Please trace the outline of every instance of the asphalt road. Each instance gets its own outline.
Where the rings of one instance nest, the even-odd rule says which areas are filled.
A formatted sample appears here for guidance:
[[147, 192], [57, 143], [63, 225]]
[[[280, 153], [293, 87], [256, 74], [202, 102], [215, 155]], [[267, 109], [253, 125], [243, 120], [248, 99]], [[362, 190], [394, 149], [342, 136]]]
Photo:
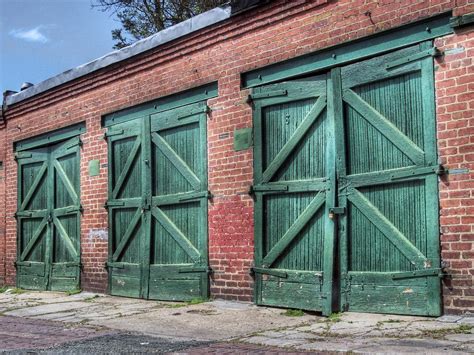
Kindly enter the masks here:
[[[95, 327], [51, 321], [18, 317], [0, 316], [0, 353], [5, 354], [163, 354], [167, 353], [196, 354], [286, 354], [291, 353], [280, 348], [228, 342], [217, 342], [179, 341], [163, 338], [153, 337], [135, 333], [124, 332]], [[297, 354], [305, 354], [304, 351]]]

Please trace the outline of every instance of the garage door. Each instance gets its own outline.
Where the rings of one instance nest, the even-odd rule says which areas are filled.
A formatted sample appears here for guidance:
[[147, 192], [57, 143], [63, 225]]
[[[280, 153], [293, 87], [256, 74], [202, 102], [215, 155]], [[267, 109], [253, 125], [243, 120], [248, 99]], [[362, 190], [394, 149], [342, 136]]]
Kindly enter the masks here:
[[80, 280], [80, 186], [79, 137], [75, 137], [57, 144], [17, 152], [16, 157], [18, 164], [18, 210], [16, 214], [18, 227], [17, 266], [17, 286], [26, 289], [49, 290], [73, 290], [79, 288]]
[[253, 90], [255, 140], [255, 197], [256, 249], [255, 266], [257, 303], [323, 311], [326, 315], [335, 309], [384, 313], [440, 315], [440, 274], [437, 177], [435, 131], [432, 47], [428, 42], [379, 57], [333, 70], [326, 75], [263, 87]]
[[109, 245], [109, 260], [110, 292], [115, 295], [164, 300], [189, 300], [208, 297], [207, 218], [207, 202], [209, 195], [207, 188], [207, 168], [206, 131], [207, 107], [205, 103], [198, 103], [154, 114], [144, 116], [109, 128], [107, 134], [109, 145], [109, 199], [107, 203], [111, 233]]

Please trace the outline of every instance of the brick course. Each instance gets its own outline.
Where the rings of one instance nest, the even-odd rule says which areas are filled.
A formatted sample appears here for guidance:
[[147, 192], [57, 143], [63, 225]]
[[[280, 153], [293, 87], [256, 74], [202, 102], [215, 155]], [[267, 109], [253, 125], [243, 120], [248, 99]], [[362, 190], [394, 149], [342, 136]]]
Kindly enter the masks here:
[[6, 236], [5, 232], [6, 224], [5, 226], [6, 218], [6, 191], [5, 187], [6, 175], [5, 163], [6, 141], [6, 134], [5, 126], [0, 122], [0, 162], [2, 162], [2, 166], [0, 168], [0, 285], [5, 283], [5, 246]]
[[[87, 173], [89, 160], [98, 159], [101, 165], [107, 163], [106, 144], [100, 123], [102, 115], [217, 80], [219, 95], [208, 103], [212, 110], [208, 122], [208, 142], [209, 188], [214, 196], [209, 206], [209, 256], [212, 269], [211, 292], [213, 296], [230, 299], [252, 300], [253, 284], [248, 272], [253, 260], [253, 203], [247, 192], [253, 177], [251, 149], [234, 153], [232, 132], [237, 128], [250, 127], [252, 123], [251, 108], [245, 99], [249, 92], [241, 89], [240, 73], [330, 46], [451, 10], [456, 16], [474, 11], [472, 0], [432, 0], [428, 1], [364, 0], [310, 0], [286, 1], [280, 0], [236, 17], [128, 60], [98, 71], [10, 107], [7, 113], [8, 124], [6, 129], [0, 129], [0, 146], [4, 149], [6, 178], [0, 181], [0, 201], [4, 201], [2, 194], [6, 194], [6, 237], [2, 237], [2, 214], [0, 210], [0, 260], [5, 257], [5, 272], [0, 263], [0, 281], [4, 273], [8, 284], [15, 283], [16, 233], [16, 164], [13, 158], [12, 142], [85, 120], [88, 132], [82, 136], [84, 143], [81, 152], [81, 197], [84, 210], [82, 218], [81, 250], [84, 267], [81, 283], [85, 290], [105, 292], [107, 284], [107, 274], [104, 265], [107, 255], [107, 214], [103, 206], [107, 198], [107, 169], [102, 167], [99, 176], [89, 177]], [[465, 167], [474, 170], [474, 118], [473, 79], [474, 35], [471, 27], [435, 41], [440, 50], [463, 48], [459, 53], [453, 51], [437, 62], [436, 85], [439, 151], [442, 162], [450, 168]], [[459, 313], [473, 307], [472, 285], [474, 252], [474, 186], [472, 174], [447, 176], [440, 184], [442, 257], [450, 263], [449, 270], [456, 276], [444, 287], [444, 300], [447, 313]], [[221, 138], [221, 133], [229, 133], [228, 138]], [[6, 140], [2, 146], [2, 133]]]
[[474, 308], [473, 288], [474, 260], [474, 136], [474, 33], [472, 27], [457, 31], [455, 35], [448, 36], [436, 40], [435, 45], [441, 50], [445, 52], [445, 56], [437, 61], [435, 79], [436, 90], [438, 143], [441, 162], [449, 169], [468, 168], [472, 173], [459, 175], [448, 175], [440, 181], [440, 213], [442, 258], [448, 265], [448, 272], [452, 275], [452, 279], [444, 283], [444, 299], [445, 313], [459, 313], [464, 309]]

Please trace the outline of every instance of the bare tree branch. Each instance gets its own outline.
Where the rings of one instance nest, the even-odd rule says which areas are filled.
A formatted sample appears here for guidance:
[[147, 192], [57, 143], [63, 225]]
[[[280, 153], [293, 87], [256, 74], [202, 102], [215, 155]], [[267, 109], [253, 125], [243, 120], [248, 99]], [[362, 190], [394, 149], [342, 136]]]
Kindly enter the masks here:
[[163, 29], [174, 25], [196, 15], [228, 2], [230, 0], [91, 0], [91, 7], [103, 12], [108, 12], [115, 16], [121, 22], [122, 28], [112, 30], [112, 38], [115, 42], [114, 49], [122, 48], [129, 45], [135, 41], [149, 36]]

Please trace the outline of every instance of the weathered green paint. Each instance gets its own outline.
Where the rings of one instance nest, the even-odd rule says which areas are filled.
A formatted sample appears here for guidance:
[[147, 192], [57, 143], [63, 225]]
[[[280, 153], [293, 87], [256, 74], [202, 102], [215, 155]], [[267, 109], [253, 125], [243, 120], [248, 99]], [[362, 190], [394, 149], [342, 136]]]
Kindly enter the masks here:
[[253, 145], [253, 132], [252, 128], [245, 128], [241, 129], [238, 129], [234, 130], [234, 150], [237, 151], [245, 150], [249, 148]]
[[452, 17], [450, 20], [450, 25], [452, 28], [456, 28], [461, 27], [472, 25], [474, 22], [474, 12], [471, 12], [471, 13], [459, 16]]
[[297, 77], [327, 70], [331, 68], [385, 53], [401, 48], [449, 34], [454, 32], [449, 24], [450, 14], [447, 13], [392, 29], [361, 39], [352, 41], [292, 59], [253, 70], [242, 74], [242, 82], [244, 87], [248, 88]]
[[[102, 119], [103, 126], [108, 127], [131, 120], [137, 119], [144, 116], [152, 115], [176, 109], [178, 110], [173, 116], [175, 120], [185, 119], [186, 115], [183, 116], [181, 110], [189, 110], [192, 104], [201, 102], [217, 96], [217, 83], [213, 82], [205, 85], [182, 92], [174, 94], [151, 101], [143, 104], [105, 115]], [[206, 113], [208, 109], [207, 107], [201, 107]], [[195, 114], [191, 112], [186, 116], [192, 116]], [[166, 123], [166, 119], [159, 122], [161, 123]]]
[[255, 196], [255, 276], [256, 280], [255, 297], [257, 304], [318, 310], [330, 315], [332, 294], [332, 270], [325, 269], [325, 265], [333, 265], [332, 252], [325, 249], [325, 243], [331, 244], [333, 226], [326, 223], [328, 204], [332, 199], [326, 195], [331, 194], [332, 175], [328, 175], [327, 167], [335, 164], [332, 145], [327, 139], [331, 125], [328, 121], [326, 76], [322, 75], [307, 81], [284, 83], [253, 89], [251, 96], [254, 108], [254, 184], [252, 191]]
[[107, 203], [111, 233], [108, 263], [111, 293], [115, 295], [165, 300], [189, 300], [199, 297], [208, 298], [207, 215], [207, 200], [211, 196], [207, 189], [207, 141], [206, 130], [207, 108], [205, 101], [156, 113], [146, 113], [139, 118], [125, 121], [109, 128], [106, 135], [109, 143], [109, 199]]
[[89, 169], [89, 176], [93, 177], [94, 176], [98, 176], [100, 173], [100, 164], [99, 160], [90, 160], [89, 163], [88, 167]]
[[[80, 288], [80, 213], [81, 209], [80, 200], [80, 160], [79, 138], [75, 137], [59, 143], [56, 136], [50, 135], [44, 137], [25, 142], [23, 147], [30, 147], [28, 151], [17, 155], [18, 165], [18, 210], [16, 214], [18, 228], [17, 271], [17, 285], [22, 288], [44, 290], [71, 290]], [[73, 132], [77, 134], [82, 130], [71, 130], [65, 129], [58, 136], [63, 138]], [[45, 146], [45, 141], [51, 141], [57, 143]]]
[[[59, 142], [63, 141], [70, 138], [78, 136], [86, 131], [85, 123], [83, 122], [77, 124], [55, 130], [50, 131], [44, 134], [16, 142], [14, 144], [15, 151], [19, 152], [42, 146], [50, 145]], [[75, 140], [71, 141], [75, 143]]]
[[[435, 316], [441, 314], [440, 281], [438, 275], [426, 271], [439, 268], [439, 244], [436, 160], [433, 76], [433, 59], [416, 53], [424, 53], [433, 46], [427, 42], [419, 45], [341, 68], [341, 78], [343, 95], [341, 131], [337, 134], [346, 150], [344, 169], [339, 174], [339, 204], [347, 207], [347, 214], [340, 220], [340, 227], [345, 230], [341, 247], [341, 276], [344, 286], [341, 307], [347, 310], [370, 312], [429, 315]], [[407, 279], [393, 275], [417, 272], [419, 277], [407, 285]], [[418, 58], [403, 63], [402, 58]], [[396, 67], [387, 67], [387, 63], [397, 63]]]
[[[433, 46], [429, 41], [418, 45], [343, 67], [332, 69], [329, 74], [298, 81], [286, 82], [253, 89], [251, 96], [254, 108], [255, 148], [255, 183], [251, 191], [255, 196], [255, 294], [257, 303], [262, 304], [318, 310], [327, 315], [336, 309], [371, 312], [428, 315], [440, 315], [440, 268], [438, 220], [436, 146], [432, 57], [425, 55]], [[338, 274], [333, 275], [336, 226], [338, 237]], [[289, 277], [295, 273], [317, 273], [317, 278]], [[308, 269], [308, 260], [319, 260]]]

